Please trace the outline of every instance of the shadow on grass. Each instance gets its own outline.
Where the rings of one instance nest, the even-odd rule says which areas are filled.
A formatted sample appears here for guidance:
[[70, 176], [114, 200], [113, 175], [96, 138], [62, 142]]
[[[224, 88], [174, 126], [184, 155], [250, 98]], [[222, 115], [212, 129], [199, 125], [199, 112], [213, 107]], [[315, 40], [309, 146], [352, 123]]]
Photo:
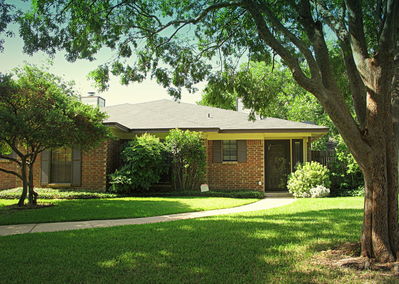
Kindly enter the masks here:
[[[340, 242], [357, 240], [360, 232], [362, 209], [322, 209], [285, 214], [280, 210], [277, 215], [270, 211], [264, 211], [166, 223], [101, 229], [15, 236], [2, 238], [0, 243], [1, 257], [0, 282], [14, 278], [21, 282], [29, 281], [46, 282], [67, 282], [72, 283], [83, 282], [170, 283], [312, 283], [335, 281], [342, 272], [312, 269], [302, 265], [315, 251], [328, 248]], [[21, 266], [25, 268], [25, 274], [17, 273]]]
[[[128, 218], [154, 216], [174, 213], [194, 211], [196, 209], [186, 204], [178, 201], [168, 200], [144, 200], [137, 199], [133, 200], [113, 199], [92, 199], [90, 200], [63, 200], [49, 201], [56, 206], [34, 210], [15, 210], [8, 208], [0, 208], [0, 224], [15, 224], [32, 223], [53, 222], [72, 221], [96, 219], [107, 219]], [[50, 202], [46, 200], [43, 202], [47, 203]]]

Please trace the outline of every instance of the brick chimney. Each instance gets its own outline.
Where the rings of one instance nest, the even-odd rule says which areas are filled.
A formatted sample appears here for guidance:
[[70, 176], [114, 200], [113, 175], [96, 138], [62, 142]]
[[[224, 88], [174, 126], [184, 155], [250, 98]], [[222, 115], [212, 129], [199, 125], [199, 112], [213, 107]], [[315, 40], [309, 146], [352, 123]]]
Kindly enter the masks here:
[[88, 92], [86, 96], [81, 96], [81, 102], [85, 104], [101, 108], [104, 107], [105, 107], [105, 99], [99, 96], [95, 95], [95, 92]]

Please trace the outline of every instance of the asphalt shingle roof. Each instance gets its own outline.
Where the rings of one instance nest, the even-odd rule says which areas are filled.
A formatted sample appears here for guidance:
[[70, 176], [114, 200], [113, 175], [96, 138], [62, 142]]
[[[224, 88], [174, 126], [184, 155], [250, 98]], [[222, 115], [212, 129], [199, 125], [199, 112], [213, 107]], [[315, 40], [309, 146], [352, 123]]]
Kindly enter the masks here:
[[217, 131], [225, 132], [243, 130], [264, 132], [269, 131], [277, 132], [292, 131], [327, 132], [328, 128], [307, 123], [297, 122], [274, 118], [265, 118], [260, 120], [250, 121], [247, 113], [210, 107], [172, 101], [168, 100], [159, 100], [155, 101], [135, 104], [123, 104], [105, 107], [104, 109], [109, 116], [104, 123], [108, 124], [117, 123], [133, 131], [152, 130], [165, 130], [177, 128], [186, 129], [214, 129]]

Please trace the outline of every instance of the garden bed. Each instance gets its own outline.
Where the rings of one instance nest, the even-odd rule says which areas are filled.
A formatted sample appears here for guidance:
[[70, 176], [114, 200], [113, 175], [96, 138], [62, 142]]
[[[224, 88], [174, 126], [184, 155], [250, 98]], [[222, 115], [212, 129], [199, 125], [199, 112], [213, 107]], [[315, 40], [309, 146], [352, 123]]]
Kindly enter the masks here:
[[[259, 199], [264, 198], [264, 192], [256, 191], [242, 190], [210, 191], [206, 192], [194, 191], [156, 191], [140, 192], [124, 195], [119, 194], [85, 190], [83, 189], [64, 189], [42, 188], [35, 188], [35, 191], [39, 194], [38, 199], [90, 199], [109, 198], [132, 197], [176, 197], [181, 196], [209, 197], [217, 197], [240, 198], [255, 198]], [[0, 199], [19, 199], [22, 191], [21, 187], [0, 191]]]

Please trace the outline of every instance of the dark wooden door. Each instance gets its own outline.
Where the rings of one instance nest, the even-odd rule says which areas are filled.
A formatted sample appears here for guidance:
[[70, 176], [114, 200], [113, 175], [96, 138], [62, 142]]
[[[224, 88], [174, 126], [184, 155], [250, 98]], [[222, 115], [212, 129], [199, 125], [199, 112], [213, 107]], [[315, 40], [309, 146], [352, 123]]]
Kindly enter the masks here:
[[265, 152], [266, 186], [266, 190], [270, 191], [277, 190], [286, 190], [287, 180], [288, 175], [291, 171], [290, 158], [290, 140], [267, 140], [265, 144]]

